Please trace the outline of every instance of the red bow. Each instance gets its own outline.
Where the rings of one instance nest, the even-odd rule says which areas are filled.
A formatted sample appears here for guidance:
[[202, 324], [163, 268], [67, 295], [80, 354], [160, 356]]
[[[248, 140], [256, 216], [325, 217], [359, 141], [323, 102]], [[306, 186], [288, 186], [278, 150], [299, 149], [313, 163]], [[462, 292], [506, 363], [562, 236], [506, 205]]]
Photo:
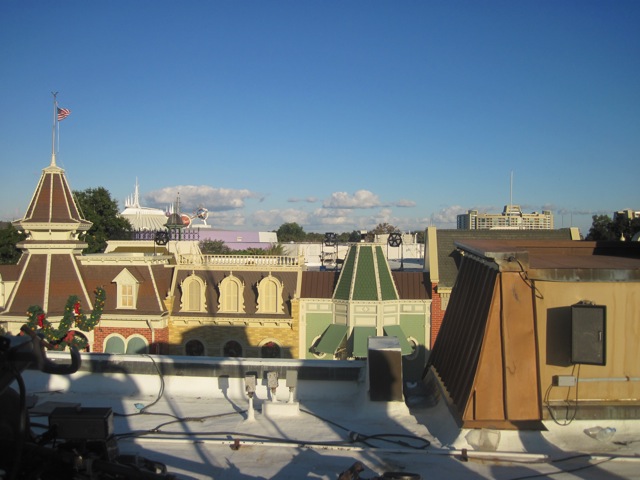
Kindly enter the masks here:
[[69, 344], [72, 342], [75, 334], [75, 332], [71, 330], [67, 332], [67, 333], [63, 339], [63, 341]]
[[45, 314], [41, 314], [37, 316], [38, 320], [38, 325], [41, 329], [44, 325], [44, 321], [46, 317]]

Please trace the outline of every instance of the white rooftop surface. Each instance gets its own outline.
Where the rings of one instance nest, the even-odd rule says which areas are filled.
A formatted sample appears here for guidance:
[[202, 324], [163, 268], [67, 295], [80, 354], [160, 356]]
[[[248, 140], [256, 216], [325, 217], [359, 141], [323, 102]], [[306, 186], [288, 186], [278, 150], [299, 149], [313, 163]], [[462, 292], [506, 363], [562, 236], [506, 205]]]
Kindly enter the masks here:
[[[476, 450], [467, 441], [468, 430], [459, 429], [440, 396], [409, 396], [410, 409], [402, 402], [371, 402], [367, 399], [366, 382], [323, 382], [299, 381], [292, 400], [284, 378], [280, 378], [274, 404], [267, 386], [258, 379], [252, 419], [249, 400], [245, 393], [244, 379], [224, 377], [195, 377], [148, 375], [77, 373], [71, 376], [51, 376], [33, 371], [24, 371], [27, 393], [36, 397], [35, 406], [31, 408], [33, 422], [46, 423], [46, 418], [33, 417], [33, 412], [49, 410], [52, 406], [78, 403], [85, 407], [112, 407], [114, 414], [114, 432], [118, 438], [119, 453], [139, 455], [165, 464], [169, 473], [181, 479], [334, 479], [358, 460], [366, 467], [359, 478], [372, 478], [388, 472], [401, 472], [405, 475], [389, 477], [433, 479], [476, 478], [514, 479], [537, 478], [570, 479], [618, 479], [640, 478], [640, 421], [574, 421], [565, 426], [545, 421], [547, 431], [501, 431], [496, 451]], [[598, 441], [583, 432], [593, 426], [613, 427], [617, 430], [610, 440]], [[141, 361], [150, 361], [153, 357], [143, 356]], [[301, 361], [292, 360], [290, 365], [300, 365]], [[484, 431], [489, 436], [496, 431]]]

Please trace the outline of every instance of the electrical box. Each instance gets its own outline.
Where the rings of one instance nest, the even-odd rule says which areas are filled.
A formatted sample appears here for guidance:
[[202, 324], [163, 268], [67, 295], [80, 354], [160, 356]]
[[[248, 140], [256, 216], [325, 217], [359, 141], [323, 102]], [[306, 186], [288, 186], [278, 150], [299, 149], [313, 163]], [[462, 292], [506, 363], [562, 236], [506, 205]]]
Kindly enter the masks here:
[[267, 382], [268, 388], [270, 388], [274, 389], [278, 387], [278, 373], [275, 371], [270, 371], [272, 372], [267, 372]]
[[295, 388], [297, 385], [298, 376], [298, 372], [295, 370], [287, 370], [286, 375], [286, 386], [289, 388]]
[[108, 407], [56, 407], [49, 416], [49, 427], [55, 427], [57, 438], [65, 440], [107, 440], [113, 433], [113, 416], [112, 409]]
[[255, 375], [247, 374], [245, 377], [245, 388], [247, 393], [254, 393], [256, 388], [256, 377]]
[[552, 378], [552, 385], [560, 387], [575, 387], [577, 383], [577, 377], [570, 375], [554, 375]]
[[582, 303], [571, 306], [571, 329], [572, 333], [571, 344], [571, 363], [578, 364], [606, 365], [606, 306]]

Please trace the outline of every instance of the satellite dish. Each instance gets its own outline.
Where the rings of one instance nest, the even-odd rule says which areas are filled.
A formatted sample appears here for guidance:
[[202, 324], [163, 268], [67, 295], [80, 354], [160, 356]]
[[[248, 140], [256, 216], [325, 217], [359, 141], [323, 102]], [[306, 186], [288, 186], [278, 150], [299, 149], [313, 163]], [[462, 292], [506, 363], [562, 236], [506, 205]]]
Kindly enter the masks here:
[[392, 247], [399, 247], [402, 243], [402, 236], [400, 232], [392, 232], [394, 233], [389, 234], [388, 241], [388, 245]]
[[160, 230], [155, 233], [154, 242], [155, 240], [156, 245], [161, 246], [162, 246], [166, 245], [169, 241], [169, 232], [164, 230]]
[[337, 243], [337, 234], [332, 232], [327, 232], [326, 234], [325, 232], [324, 245], [327, 246], [335, 246]]

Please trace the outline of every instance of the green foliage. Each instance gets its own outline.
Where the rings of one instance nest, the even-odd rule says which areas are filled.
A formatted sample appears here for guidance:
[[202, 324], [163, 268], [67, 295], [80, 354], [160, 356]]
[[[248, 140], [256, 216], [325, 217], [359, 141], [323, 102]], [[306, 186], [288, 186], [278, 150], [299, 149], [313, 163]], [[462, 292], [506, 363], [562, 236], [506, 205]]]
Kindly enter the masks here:
[[621, 240], [630, 241], [636, 233], [640, 231], [640, 218], [630, 219], [623, 215], [618, 215], [612, 220], [608, 215], [594, 215], [592, 218], [593, 222], [586, 239], [592, 241], [616, 241]]
[[76, 335], [76, 331], [71, 328], [75, 325], [79, 329], [86, 332], [92, 331], [99, 322], [104, 309], [106, 294], [105, 290], [101, 287], [97, 287], [94, 292], [95, 296], [94, 308], [89, 317], [82, 313], [81, 304], [78, 297], [74, 295], [70, 296], [67, 301], [64, 314], [57, 327], [54, 327], [52, 323], [47, 319], [47, 315], [41, 307], [36, 305], [29, 307], [27, 311], [28, 318], [27, 326], [33, 330], [37, 330], [43, 334], [46, 341], [49, 342], [51, 348], [58, 350], [63, 350], [68, 346], [74, 346], [79, 349], [84, 349], [87, 345], [87, 340], [85, 336], [81, 335]]
[[614, 229], [615, 225], [608, 215], [592, 215], [592, 225], [586, 238], [586, 240], [597, 241], [611, 241], [618, 240], [619, 238]]
[[235, 255], [258, 256], [268, 255], [275, 256], [280, 256], [284, 255], [284, 247], [280, 244], [273, 244], [268, 248], [250, 248], [243, 250], [231, 250], [222, 240], [205, 240], [200, 242], [200, 249], [203, 254], [214, 255], [227, 255], [231, 254]]
[[324, 242], [325, 234], [323, 233], [311, 232], [306, 234], [304, 241], [310, 243], [320, 243]]
[[263, 250], [265, 255], [276, 256], [282, 256], [285, 254], [284, 251], [284, 246], [281, 244], [273, 244], [267, 249]]
[[294, 222], [289, 223], [285, 223], [280, 226], [276, 232], [277, 233], [278, 241], [283, 243], [294, 242], [300, 242], [305, 241], [306, 235], [302, 227], [298, 224]]
[[4, 228], [0, 229], [0, 264], [13, 264], [17, 263], [21, 255], [21, 251], [16, 247], [17, 243], [26, 239], [26, 235], [18, 231], [11, 223], [7, 223]]
[[88, 248], [85, 249], [84, 253], [94, 253], [103, 252], [106, 247], [108, 240], [115, 239], [130, 238], [132, 227], [128, 220], [120, 216], [117, 203], [111, 196], [108, 190], [102, 187], [90, 188], [83, 191], [74, 191], [74, 196], [77, 204], [84, 218], [94, 224], [80, 239], [88, 243]]
[[377, 225], [370, 233], [374, 235], [386, 234], [390, 234], [399, 230], [394, 226], [388, 223], [384, 222]]
[[203, 254], [215, 255], [228, 254], [232, 252], [230, 248], [221, 240], [204, 240], [200, 242], [200, 249]]
[[339, 235], [339, 241], [343, 241], [342, 239], [345, 234], [347, 237], [345, 241], [347, 242], [354, 243], [360, 242], [362, 238], [362, 234], [360, 231], [354, 230], [350, 233], [347, 233]]

